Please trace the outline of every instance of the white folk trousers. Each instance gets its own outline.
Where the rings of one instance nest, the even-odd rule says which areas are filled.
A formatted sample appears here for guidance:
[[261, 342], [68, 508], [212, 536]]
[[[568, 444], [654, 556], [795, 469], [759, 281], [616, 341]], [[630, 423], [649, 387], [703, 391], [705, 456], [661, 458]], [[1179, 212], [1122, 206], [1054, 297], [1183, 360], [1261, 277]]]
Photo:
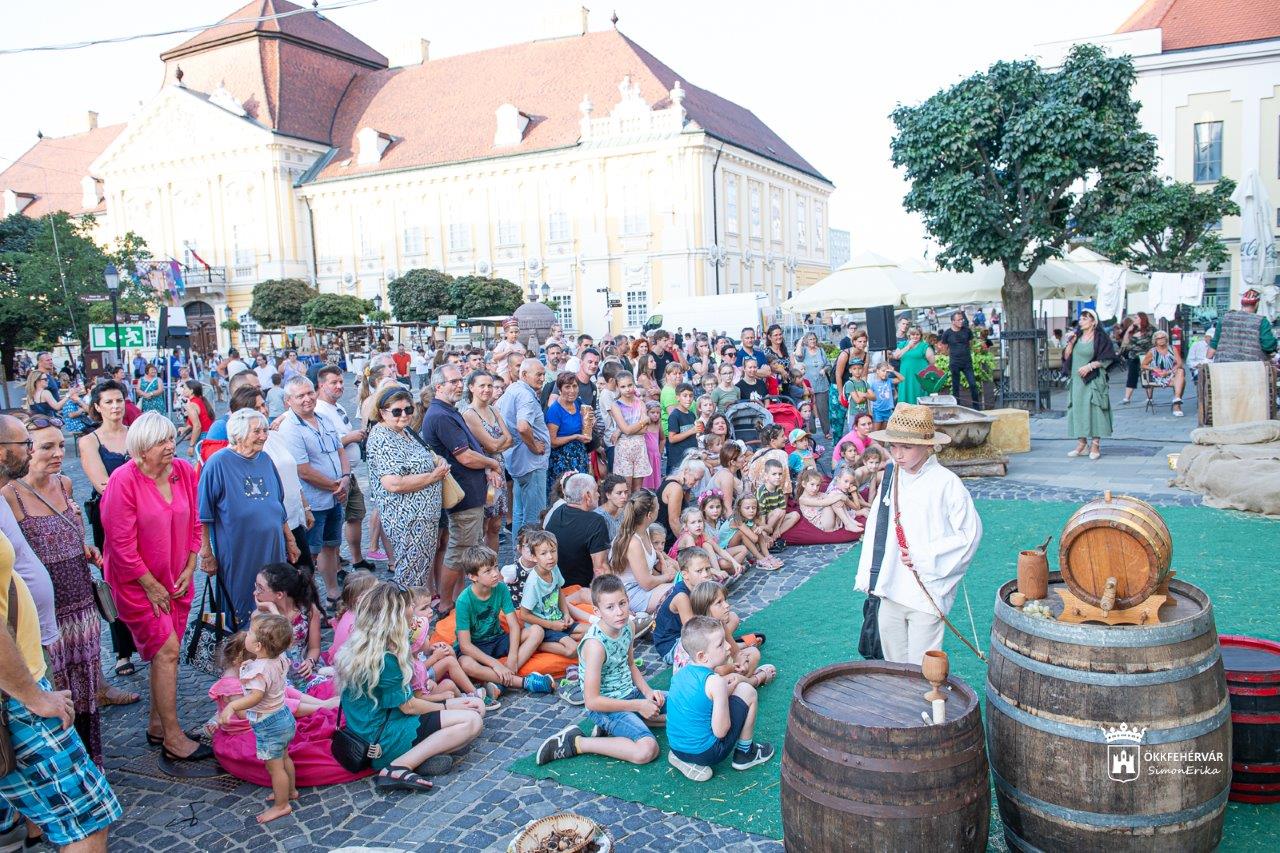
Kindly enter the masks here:
[[878, 625], [884, 658], [891, 662], [904, 662], [920, 665], [927, 650], [941, 649], [945, 626], [937, 613], [924, 612], [899, 604], [888, 599], [881, 599], [878, 614]]

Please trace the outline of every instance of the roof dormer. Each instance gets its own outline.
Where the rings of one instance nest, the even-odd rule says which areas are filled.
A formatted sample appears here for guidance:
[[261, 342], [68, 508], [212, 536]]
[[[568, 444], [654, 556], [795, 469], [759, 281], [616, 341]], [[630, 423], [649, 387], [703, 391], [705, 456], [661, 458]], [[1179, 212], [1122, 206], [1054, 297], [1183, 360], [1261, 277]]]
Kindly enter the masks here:
[[19, 192], [11, 188], [4, 191], [4, 208], [5, 216], [11, 216], [23, 212], [35, 199], [35, 195], [30, 193]]
[[495, 109], [496, 127], [493, 143], [495, 147], [502, 147], [518, 145], [523, 139], [523, 135], [530, 122], [529, 117], [510, 103], [506, 103]]
[[84, 175], [80, 181], [82, 194], [81, 205], [85, 210], [92, 210], [98, 207], [104, 199], [102, 181], [90, 175]]
[[357, 165], [363, 166], [377, 164], [394, 138], [390, 135], [366, 126], [356, 134], [357, 150]]

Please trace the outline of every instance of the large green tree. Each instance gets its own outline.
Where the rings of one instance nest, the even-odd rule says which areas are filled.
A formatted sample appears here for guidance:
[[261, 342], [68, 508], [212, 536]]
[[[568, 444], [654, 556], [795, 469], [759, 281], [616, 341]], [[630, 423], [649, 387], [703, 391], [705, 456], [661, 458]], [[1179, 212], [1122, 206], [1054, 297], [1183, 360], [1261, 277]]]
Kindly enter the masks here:
[[309, 326], [321, 328], [330, 328], [361, 323], [364, 316], [373, 311], [373, 301], [350, 295], [343, 295], [331, 293], [325, 293], [315, 297], [303, 305], [303, 322]]
[[504, 279], [490, 278], [479, 276], [461, 276], [454, 280], [449, 289], [451, 313], [464, 317], [511, 315], [524, 301], [523, 293], [518, 285]]
[[300, 279], [289, 278], [263, 281], [254, 287], [252, 301], [249, 313], [263, 329], [282, 329], [287, 326], [303, 324], [303, 306], [318, 295], [306, 282]]
[[[911, 185], [903, 206], [921, 215], [928, 231], [943, 247], [936, 260], [943, 267], [969, 272], [975, 262], [1002, 264], [1005, 272], [1002, 293], [1006, 331], [1030, 330], [1033, 326], [1031, 276], [1047, 260], [1060, 254], [1086, 208], [1096, 219], [1111, 213], [1103, 201], [1121, 196], [1152, 171], [1156, 162], [1155, 138], [1142, 130], [1138, 118], [1139, 104], [1130, 95], [1135, 75], [1130, 57], [1109, 57], [1095, 45], [1078, 45], [1057, 70], [1046, 70], [1032, 60], [999, 62], [914, 106], [900, 106], [891, 113], [897, 129], [891, 144], [892, 164], [903, 169]], [[1037, 374], [1032, 340], [1011, 341], [1010, 383], [1020, 405], [1033, 408]]]
[[433, 323], [442, 314], [454, 313], [450, 285], [454, 280], [452, 276], [439, 271], [427, 269], [413, 269], [388, 284], [388, 294], [393, 315], [401, 322]]
[[[1230, 255], [1216, 226], [1226, 216], [1239, 214], [1238, 206], [1230, 199], [1236, 185], [1231, 179], [1224, 178], [1211, 188], [1203, 189], [1193, 184], [1173, 181], [1152, 174], [1113, 199], [1092, 199], [1081, 215], [1081, 230], [1091, 236], [1092, 248], [1118, 263], [1143, 272], [1189, 272], [1202, 269], [1217, 270], [1227, 265]], [[1104, 209], [1097, 213], [1092, 208], [1099, 205]]]

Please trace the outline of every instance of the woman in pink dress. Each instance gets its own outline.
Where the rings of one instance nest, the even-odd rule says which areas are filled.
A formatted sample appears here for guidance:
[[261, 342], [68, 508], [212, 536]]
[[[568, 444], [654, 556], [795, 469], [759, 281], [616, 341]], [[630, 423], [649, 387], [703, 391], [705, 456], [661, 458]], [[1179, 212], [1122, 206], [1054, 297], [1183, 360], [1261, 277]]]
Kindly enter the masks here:
[[159, 746], [169, 761], [191, 761], [211, 758], [212, 750], [190, 738], [181, 728], [175, 704], [180, 643], [193, 599], [192, 579], [201, 542], [201, 525], [198, 517], [197, 476], [190, 463], [174, 458], [176, 430], [172, 422], [159, 413], [148, 412], [131, 425], [125, 444], [131, 459], [110, 475], [100, 509], [104, 528], [104, 576], [110, 585], [119, 615], [132, 634], [143, 659], [150, 662], [150, 716], [146, 734], [149, 743]]

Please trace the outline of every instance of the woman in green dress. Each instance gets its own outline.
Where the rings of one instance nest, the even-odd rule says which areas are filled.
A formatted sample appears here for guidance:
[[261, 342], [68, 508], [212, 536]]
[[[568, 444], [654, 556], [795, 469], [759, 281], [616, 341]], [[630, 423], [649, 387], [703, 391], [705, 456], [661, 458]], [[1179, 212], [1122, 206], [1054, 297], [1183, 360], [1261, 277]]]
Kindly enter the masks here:
[[159, 378], [157, 366], [153, 364], [148, 364], [143, 377], [138, 380], [138, 394], [140, 401], [140, 407], [143, 412], [155, 411], [161, 414], [166, 414], [164, 381]]
[[900, 359], [900, 369], [903, 379], [899, 387], [899, 402], [915, 404], [919, 397], [927, 395], [917, 374], [934, 364], [935, 356], [933, 349], [923, 339], [922, 329], [912, 325], [907, 332], [906, 345], [894, 353], [894, 358]]
[[1068, 340], [1063, 353], [1064, 362], [1070, 365], [1070, 378], [1067, 417], [1068, 434], [1078, 439], [1078, 445], [1066, 455], [1073, 458], [1088, 454], [1092, 460], [1100, 459], [1100, 439], [1112, 435], [1112, 416], [1105, 367], [1117, 357], [1110, 336], [1101, 331], [1096, 313], [1091, 309], [1084, 309], [1079, 316], [1080, 334]]

